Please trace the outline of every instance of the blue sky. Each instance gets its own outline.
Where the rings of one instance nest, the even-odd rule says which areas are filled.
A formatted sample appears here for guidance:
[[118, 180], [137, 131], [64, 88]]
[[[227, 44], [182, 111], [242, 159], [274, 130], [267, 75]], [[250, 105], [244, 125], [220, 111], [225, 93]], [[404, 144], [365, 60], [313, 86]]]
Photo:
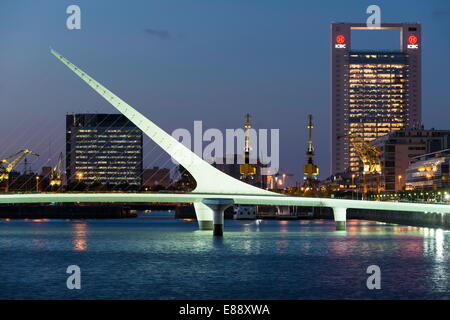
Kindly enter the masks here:
[[[194, 120], [203, 120], [204, 128], [234, 128], [242, 126], [246, 112], [252, 113], [254, 128], [280, 128], [280, 163], [284, 170], [299, 176], [305, 161], [307, 114], [312, 113], [316, 123], [315, 136], [316, 160], [324, 177], [329, 173], [330, 96], [329, 33], [331, 21], [363, 22], [367, 19], [366, 8], [372, 4], [380, 5], [382, 12], [382, 22], [421, 22], [423, 30], [423, 119], [426, 127], [449, 129], [447, 113], [450, 105], [450, 43], [448, 36], [450, 25], [450, 1], [350, 1], [201, 0], [97, 1], [47, 1], [1, 0], [0, 5], [0, 105], [2, 112], [0, 119], [0, 157], [7, 156], [23, 146], [42, 154], [33, 164], [35, 171], [64, 149], [64, 117], [69, 112], [114, 112], [113, 108], [73, 75], [48, 52], [50, 45], [169, 132], [177, 128], [192, 129]], [[82, 30], [66, 29], [66, 8], [73, 3], [81, 7]], [[378, 33], [374, 35], [357, 35], [359, 46], [369, 48], [382, 38], [394, 47], [397, 41], [393, 36]], [[145, 166], [162, 165], [169, 157], [155, 160], [162, 152], [146, 142]]]

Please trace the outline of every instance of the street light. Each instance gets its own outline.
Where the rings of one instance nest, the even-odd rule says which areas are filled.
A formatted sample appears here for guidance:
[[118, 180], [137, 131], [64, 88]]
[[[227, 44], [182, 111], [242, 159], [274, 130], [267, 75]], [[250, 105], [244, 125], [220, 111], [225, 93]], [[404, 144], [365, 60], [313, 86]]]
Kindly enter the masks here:
[[39, 192], [39, 183], [40, 177], [38, 176], [35, 177], [36, 183], [36, 192]]
[[352, 201], [354, 198], [354, 192], [355, 186], [354, 182], [355, 174], [353, 174], [351, 175], [352, 179]]

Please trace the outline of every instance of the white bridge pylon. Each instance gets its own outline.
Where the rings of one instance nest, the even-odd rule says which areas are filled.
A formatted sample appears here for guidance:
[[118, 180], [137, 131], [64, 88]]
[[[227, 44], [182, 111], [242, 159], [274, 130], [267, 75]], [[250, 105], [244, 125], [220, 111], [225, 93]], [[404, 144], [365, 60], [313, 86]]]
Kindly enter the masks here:
[[[264, 190], [248, 184], [234, 178], [217, 169], [205, 161], [150, 120], [90, 76], [56, 51], [51, 48], [51, 53], [63, 63], [84, 81], [120, 112], [124, 115], [140, 129], [151, 139], [189, 172], [194, 178], [196, 182], [196, 188], [191, 192], [196, 193], [226, 195], [263, 195], [280, 196], [279, 194]], [[199, 223], [200, 229], [212, 229], [213, 225], [214, 209], [203, 202], [194, 202], [194, 206]]]
[[231, 194], [266, 195], [278, 195], [275, 193], [261, 189], [238, 180], [226, 174], [212, 166], [186, 147], [139, 112], [90, 76], [54, 50], [51, 48], [51, 53], [55, 56], [120, 112], [124, 115], [140, 129], [151, 139], [174, 159], [184, 167], [194, 178], [197, 184], [196, 188], [191, 192], [198, 193]]

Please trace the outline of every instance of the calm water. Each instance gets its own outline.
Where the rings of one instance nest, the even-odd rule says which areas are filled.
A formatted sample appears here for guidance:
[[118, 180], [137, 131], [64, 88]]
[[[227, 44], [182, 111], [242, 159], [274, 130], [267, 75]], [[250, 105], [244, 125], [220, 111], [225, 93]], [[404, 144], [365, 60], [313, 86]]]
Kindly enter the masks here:
[[[211, 232], [197, 230], [196, 222], [170, 219], [142, 217], [137, 219], [72, 221], [56, 220], [0, 221], [0, 299], [228, 299], [446, 299], [450, 298], [450, 260], [448, 252], [450, 233], [440, 230], [379, 224], [373, 222], [349, 221], [348, 232], [335, 232], [333, 221], [225, 221], [225, 237], [221, 240], [213, 239]], [[82, 290], [67, 290], [66, 285], [66, 267], [73, 264], [80, 266], [82, 274]], [[367, 290], [366, 285], [366, 267], [376, 264], [382, 269], [381, 290]]]

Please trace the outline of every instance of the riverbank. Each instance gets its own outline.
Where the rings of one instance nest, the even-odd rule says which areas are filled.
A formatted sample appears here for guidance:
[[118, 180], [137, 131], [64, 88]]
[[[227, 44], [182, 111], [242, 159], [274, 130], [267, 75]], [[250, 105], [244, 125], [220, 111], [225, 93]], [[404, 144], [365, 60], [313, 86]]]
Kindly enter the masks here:
[[[372, 221], [391, 223], [412, 226], [435, 228], [440, 228], [450, 230], [450, 214], [426, 212], [415, 212], [393, 211], [378, 210], [356, 209], [347, 209], [347, 219], [352, 219]], [[313, 213], [314, 218], [319, 219], [333, 219], [333, 213], [331, 208], [314, 208]]]
[[66, 204], [47, 205], [33, 204], [19, 205], [0, 205], [0, 218], [3, 219], [105, 219], [128, 218], [133, 218], [137, 216], [135, 211], [128, 206], [120, 205], [88, 204], [90, 205]]
[[[433, 213], [393, 211], [357, 209], [347, 209], [347, 219], [352, 219], [392, 223], [411, 226], [450, 229], [450, 214], [440, 213]], [[331, 208], [323, 207], [301, 207], [301, 210], [297, 210], [297, 214], [287, 215], [257, 215], [257, 219], [268, 220], [302, 220], [321, 219], [334, 220], [333, 212]], [[193, 206], [181, 206], [176, 208], [176, 213], [175, 217], [181, 219], [187, 219], [185, 218], [195, 219], [195, 212]], [[233, 219], [233, 212], [231, 207], [225, 213], [225, 219]]]
[[[28, 204], [0, 205], [0, 219], [110, 219], [133, 218], [137, 217], [136, 211], [152, 210], [156, 211], [175, 210], [175, 219], [196, 219], [195, 211], [193, 206], [185, 205], [181, 206], [177, 205], [151, 204], [76, 204], [66, 203], [64, 204], [53, 204], [49, 205], [39, 204]], [[348, 209], [347, 214], [347, 219], [355, 219], [399, 224], [411, 226], [438, 228], [446, 229], [450, 230], [450, 214], [425, 212], [408, 212], [358, 209]], [[266, 214], [257, 216], [258, 219], [267, 220], [300, 220], [323, 219], [334, 220], [333, 213], [331, 208], [309, 207], [299, 207], [295, 214], [287, 215]], [[231, 207], [225, 211], [224, 219], [233, 219], [233, 208]]]

